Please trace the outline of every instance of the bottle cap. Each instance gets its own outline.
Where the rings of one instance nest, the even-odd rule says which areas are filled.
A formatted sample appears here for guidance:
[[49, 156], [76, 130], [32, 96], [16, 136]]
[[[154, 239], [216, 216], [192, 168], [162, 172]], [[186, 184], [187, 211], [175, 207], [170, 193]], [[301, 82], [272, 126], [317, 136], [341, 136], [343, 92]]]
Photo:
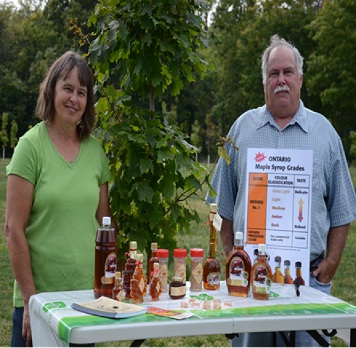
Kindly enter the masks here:
[[290, 266], [290, 261], [289, 260], [285, 260], [284, 263], [285, 266]]
[[152, 242], [151, 245], [151, 250], [157, 250], [158, 246], [158, 244], [154, 242]]
[[295, 267], [300, 267], [298, 268], [302, 267], [302, 263], [298, 261], [298, 262], [295, 263]]
[[210, 206], [210, 212], [213, 213], [217, 213], [217, 208], [218, 210], [217, 205], [216, 203], [211, 203]]
[[153, 267], [155, 269], [159, 270], [159, 263], [158, 262], [154, 262]]
[[275, 262], [281, 262], [281, 257], [279, 256], [275, 256], [275, 260], [274, 258]]
[[143, 254], [136, 254], [136, 261], [144, 262], [143, 261]]
[[193, 257], [203, 257], [204, 255], [204, 250], [199, 248], [192, 248], [190, 251], [190, 256]]
[[258, 244], [258, 249], [259, 253], [263, 252], [264, 254], [266, 251], [266, 245], [264, 244]]
[[169, 257], [169, 253], [168, 249], [157, 249], [156, 254], [158, 258], [167, 258]]
[[130, 249], [137, 249], [137, 242], [135, 241], [131, 241], [130, 244]]
[[186, 249], [174, 249], [174, 257], [180, 258], [184, 258], [187, 256], [187, 252]]
[[105, 226], [110, 226], [111, 224], [111, 217], [105, 216], [102, 218], [102, 225]]
[[115, 278], [121, 278], [121, 271], [117, 271], [115, 274]]
[[238, 240], [243, 240], [244, 234], [243, 236], [243, 232], [241, 232], [237, 231], [236, 233], [235, 231], [235, 239]]

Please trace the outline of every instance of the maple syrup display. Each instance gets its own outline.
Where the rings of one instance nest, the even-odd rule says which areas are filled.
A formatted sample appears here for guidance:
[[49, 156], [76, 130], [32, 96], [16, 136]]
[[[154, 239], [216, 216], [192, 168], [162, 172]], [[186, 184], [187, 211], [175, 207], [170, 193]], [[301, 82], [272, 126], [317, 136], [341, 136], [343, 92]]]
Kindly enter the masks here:
[[143, 254], [137, 254], [136, 257], [136, 265], [135, 270], [131, 279], [130, 286], [130, 291], [131, 297], [134, 303], [141, 303], [144, 301], [144, 297], [146, 294], [147, 287], [146, 282], [147, 282], [146, 277], [143, 270]]
[[250, 286], [251, 261], [248, 253], [244, 250], [243, 237], [243, 232], [235, 232], [235, 242], [233, 250], [228, 254], [226, 261], [226, 282], [229, 295], [241, 297], [247, 297], [249, 292]]
[[217, 204], [210, 204], [209, 225], [210, 229], [209, 250], [209, 257], [205, 261], [203, 269], [203, 285], [204, 289], [209, 290], [218, 290], [220, 287], [220, 266], [219, 262], [216, 257], [216, 230], [213, 224], [214, 218], [217, 212]]
[[130, 286], [131, 279], [133, 275], [134, 271], [136, 267], [136, 260], [137, 246], [137, 242], [135, 241], [131, 241], [130, 244], [130, 249], [128, 253], [127, 254], [127, 260], [125, 264], [125, 268], [122, 273], [123, 275], [123, 288], [125, 295], [125, 299], [131, 299]]
[[153, 265], [153, 270], [151, 274], [151, 278], [149, 290], [149, 293], [151, 297], [152, 301], [158, 301], [160, 296], [162, 292], [162, 288], [161, 283], [159, 276], [159, 263], [157, 262], [156, 261]]
[[121, 272], [119, 271], [117, 271], [115, 275], [115, 282], [114, 287], [112, 291], [112, 298], [116, 300], [121, 302], [123, 298], [123, 290]]
[[112, 298], [112, 290], [114, 286], [117, 263], [117, 245], [115, 229], [111, 225], [111, 217], [103, 217], [102, 221], [102, 225], [98, 228], [96, 236], [95, 259], [94, 286], [94, 295], [96, 299], [102, 296]]
[[151, 256], [149, 260], [148, 267], [148, 274], [147, 278], [148, 282], [146, 283], [150, 284], [151, 277], [153, 270], [153, 266], [155, 262], [159, 262], [157, 255], [157, 250], [158, 246], [157, 243], [151, 243]]
[[273, 275], [273, 282], [278, 283], [284, 284], [284, 277], [281, 271], [281, 257], [279, 256], [275, 256], [275, 271]]
[[251, 274], [252, 290], [253, 298], [259, 300], [268, 300], [271, 288], [272, 282], [272, 272], [270, 267], [267, 261], [266, 250], [266, 244], [258, 244], [258, 258], [256, 263], [252, 267]]
[[290, 274], [290, 260], [285, 260], [284, 263], [284, 284], [293, 284], [293, 280]]

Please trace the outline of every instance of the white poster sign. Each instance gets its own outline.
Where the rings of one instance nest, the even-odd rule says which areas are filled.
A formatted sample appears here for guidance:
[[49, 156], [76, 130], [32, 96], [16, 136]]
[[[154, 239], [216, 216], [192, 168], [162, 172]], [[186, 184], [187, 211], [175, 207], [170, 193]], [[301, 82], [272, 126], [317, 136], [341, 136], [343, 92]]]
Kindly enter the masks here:
[[313, 167], [313, 152], [309, 150], [266, 149], [250, 148], [247, 154], [247, 180], [245, 220], [245, 234], [246, 250], [250, 255], [252, 262], [255, 258], [255, 254], [258, 244], [266, 244], [266, 248], [269, 258], [269, 263], [273, 272], [273, 281], [277, 282], [292, 283], [296, 276], [296, 266], [300, 266], [304, 273], [305, 285], [309, 285], [310, 241], [311, 201], [312, 191], [311, 187]]

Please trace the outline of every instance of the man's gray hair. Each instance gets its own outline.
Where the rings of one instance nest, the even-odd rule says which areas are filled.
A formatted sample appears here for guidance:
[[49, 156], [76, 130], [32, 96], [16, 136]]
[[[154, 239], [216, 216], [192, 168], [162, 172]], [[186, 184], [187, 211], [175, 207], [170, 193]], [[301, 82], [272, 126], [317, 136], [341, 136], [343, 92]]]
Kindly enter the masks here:
[[291, 49], [293, 52], [299, 76], [303, 76], [303, 58], [296, 47], [291, 44], [284, 39], [280, 37], [276, 34], [271, 37], [270, 41], [270, 45], [266, 48], [262, 56], [261, 61], [262, 77], [263, 81], [263, 85], [265, 85], [267, 80], [267, 70], [268, 62], [271, 51], [275, 48], [279, 46], [285, 46]]

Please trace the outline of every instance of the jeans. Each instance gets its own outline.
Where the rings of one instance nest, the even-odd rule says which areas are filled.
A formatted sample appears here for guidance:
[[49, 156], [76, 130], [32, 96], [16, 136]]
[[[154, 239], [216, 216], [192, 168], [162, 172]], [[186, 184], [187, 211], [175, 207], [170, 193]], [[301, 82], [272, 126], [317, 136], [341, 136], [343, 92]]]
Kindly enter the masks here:
[[[285, 345], [282, 339], [278, 333], [276, 334], [273, 332], [263, 332], [259, 333], [243, 333], [239, 334], [239, 337], [234, 337], [231, 341], [231, 347], [273, 347], [275, 346], [280, 347], [284, 347]], [[319, 347], [319, 344], [305, 331], [296, 331], [295, 340], [295, 347]], [[329, 295], [330, 295], [332, 282], [326, 284], [320, 283], [310, 272], [309, 286]], [[310, 266], [317, 266], [321, 259], [319, 259]], [[330, 338], [323, 335], [321, 336], [328, 342], [330, 342]], [[288, 337], [290, 333], [285, 332], [286, 336]]]

